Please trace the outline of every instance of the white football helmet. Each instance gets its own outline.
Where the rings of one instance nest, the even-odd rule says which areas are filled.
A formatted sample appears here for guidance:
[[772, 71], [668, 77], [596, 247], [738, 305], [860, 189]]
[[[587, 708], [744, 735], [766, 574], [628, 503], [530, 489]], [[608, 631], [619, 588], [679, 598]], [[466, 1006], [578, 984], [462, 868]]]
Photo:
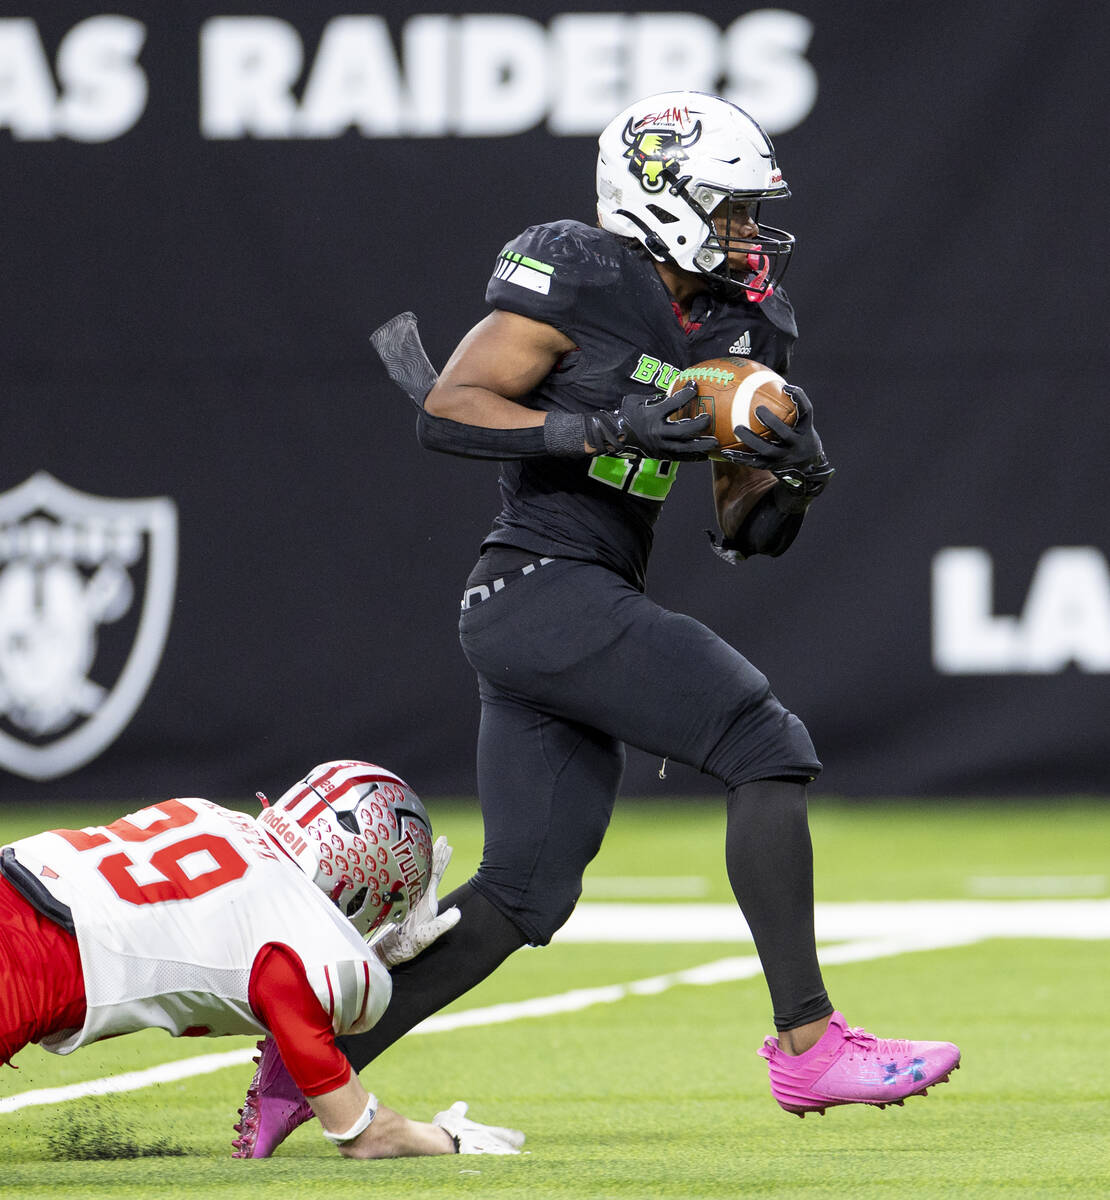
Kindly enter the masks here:
[[[756, 121], [736, 105], [710, 94], [692, 91], [673, 91], [650, 96], [626, 108], [608, 124], [599, 137], [597, 184], [599, 223], [605, 230], [638, 240], [655, 259], [706, 276], [712, 286], [734, 297], [743, 294], [755, 302], [770, 294], [785, 272], [796, 240], [789, 232], [761, 224], [757, 240], [744, 239], [728, 228], [720, 235], [710, 218], [723, 202], [743, 203], [756, 221], [760, 202], [791, 195], [778, 167], [770, 139]], [[729, 252], [745, 252], [747, 268], [735, 273], [730, 265]]]
[[432, 830], [422, 802], [403, 780], [379, 766], [361, 761], [339, 760], [319, 765], [256, 818], [256, 823], [342, 911], [363, 936], [403, 920], [424, 894], [432, 872]]

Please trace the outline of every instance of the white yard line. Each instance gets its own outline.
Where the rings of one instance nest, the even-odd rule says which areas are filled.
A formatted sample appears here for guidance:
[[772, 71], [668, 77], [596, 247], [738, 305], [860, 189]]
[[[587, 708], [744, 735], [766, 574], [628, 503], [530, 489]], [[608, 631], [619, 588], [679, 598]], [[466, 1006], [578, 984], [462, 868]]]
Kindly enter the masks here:
[[199, 1056], [167, 1063], [147, 1069], [58, 1087], [32, 1090], [0, 1099], [0, 1113], [11, 1112], [26, 1107], [56, 1103], [93, 1096], [138, 1090], [155, 1084], [175, 1081], [251, 1062], [256, 1052], [253, 1048]]
[[1103, 874], [1088, 875], [1046, 875], [1024, 876], [986, 875], [969, 876], [966, 881], [967, 891], [973, 897], [1018, 898], [1050, 897], [1086, 897], [1101, 896], [1107, 891], [1107, 876]]
[[[1110, 939], [1110, 901], [1060, 901], [1020, 902], [918, 902], [878, 904], [820, 904], [816, 907], [818, 939], [836, 943], [821, 947], [820, 958], [827, 965], [866, 961], [912, 952], [969, 944], [991, 937]], [[733, 905], [638, 905], [582, 903], [556, 939], [563, 942], [751, 942], [746, 926]], [[657, 995], [677, 986], [703, 986], [751, 978], [762, 971], [756, 955], [723, 958], [695, 967], [631, 982], [586, 989], [429, 1017], [411, 1032], [428, 1034], [572, 1012], [634, 996]], [[28, 1091], [0, 1099], [0, 1113], [91, 1096], [123, 1092], [251, 1063], [255, 1050], [246, 1049], [189, 1058], [138, 1071], [60, 1087]]]
[[[992, 937], [1110, 938], [1110, 900], [1057, 900], [1015, 901], [922, 901], [867, 903], [817, 903], [815, 910], [818, 941], [833, 941], [881, 937], [970, 935], [973, 940]], [[581, 903], [556, 936], [556, 942], [623, 942], [627, 943], [750, 942], [752, 937], [738, 909], [732, 904]]]

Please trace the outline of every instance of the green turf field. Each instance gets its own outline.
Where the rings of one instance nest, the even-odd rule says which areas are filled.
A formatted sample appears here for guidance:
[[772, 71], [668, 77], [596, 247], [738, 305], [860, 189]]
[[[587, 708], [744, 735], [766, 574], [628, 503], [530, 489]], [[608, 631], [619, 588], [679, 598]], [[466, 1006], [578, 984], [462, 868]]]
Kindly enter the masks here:
[[[895, 1109], [836, 1109], [798, 1121], [771, 1102], [757, 1046], [771, 1027], [762, 977], [695, 985], [677, 972], [752, 955], [745, 942], [565, 942], [520, 953], [448, 1012], [510, 1005], [501, 1023], [412, 1035], [364, 1073], [364, 1080], [386, 1103], [424, 1120], [457, 1098], [469, 1100], [474, 1118], [525, 1129], [529, 1153], [518, 1158], [452, 1157], [380, 1163], [347, 1163], [307, 1125], [264, 1163], [228, 1159], [233, 1117], [251, 1073], [247, 1064], [120, 1094], [0, 1111], [3, 1196], [333, 1197], [353, 1185], [382, 1196], [425, 1197], [850, 1197], [1081, 1197], [1110, 1195], [1110, 1029], [1110, 940], [1090, 936], [988, 937], [969, 943], [834, 963], [840, 941], [822, 941], [829, 992], [851, 1021], [882, 1035], [946, 1038], [960, 1043], [965, 1061], [950, 1083]], [[1049, 928], [1072, 934], [1110, 903], [1110, 802], [843, 804], [817, 799], [812, 813], [819, 906], [897, 901], [976, 901], [974, 908], [937, 912], [1049, 913]], [[721, 859], [722, 813], [712, 803], [621, 804], [575, 919], [613, 902], [703, 905], [729, 900]], [[28, 1047], [0, 1077], [0, 1099], [252, 1045], [247, 1039], [175, 1040], [150, 1031], [58, 1058]], [[469, 806], [431, 800], [432, 820], [457, 848], [446, 886], [464, 879], [478, 860], [481, 830]], [[94, 823], [120, 815], [120, 805], [102, 810], [0, 810], [0, 840], [53, 825]], [[576, 1011], [522, 1017], [515, 1002], [643, 980], [651, 987], [615, 990]]]

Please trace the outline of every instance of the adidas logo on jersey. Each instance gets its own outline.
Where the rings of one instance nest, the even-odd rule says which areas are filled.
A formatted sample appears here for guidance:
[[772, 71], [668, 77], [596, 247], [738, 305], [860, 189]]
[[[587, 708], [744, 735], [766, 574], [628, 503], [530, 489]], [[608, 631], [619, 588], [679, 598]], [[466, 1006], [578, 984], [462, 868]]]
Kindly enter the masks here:
[[750, 331], [745, 331], [729, 348], [728, 353], [738, 355], [750, 356], [751, 352], [751, 340]]

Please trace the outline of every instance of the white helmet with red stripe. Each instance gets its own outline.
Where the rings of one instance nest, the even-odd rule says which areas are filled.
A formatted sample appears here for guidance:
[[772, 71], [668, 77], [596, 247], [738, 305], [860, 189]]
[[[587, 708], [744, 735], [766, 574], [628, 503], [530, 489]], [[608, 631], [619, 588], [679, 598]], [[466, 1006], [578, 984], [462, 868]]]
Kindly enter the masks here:
[[403, 920], [426, 891], [431, 876], [432, 830], [422, 802], [403, 780], [379, 766], [362, 761], [342, 760], [320, 764], [257, 817], [257, 824], [345, 914], [363, 936]]

